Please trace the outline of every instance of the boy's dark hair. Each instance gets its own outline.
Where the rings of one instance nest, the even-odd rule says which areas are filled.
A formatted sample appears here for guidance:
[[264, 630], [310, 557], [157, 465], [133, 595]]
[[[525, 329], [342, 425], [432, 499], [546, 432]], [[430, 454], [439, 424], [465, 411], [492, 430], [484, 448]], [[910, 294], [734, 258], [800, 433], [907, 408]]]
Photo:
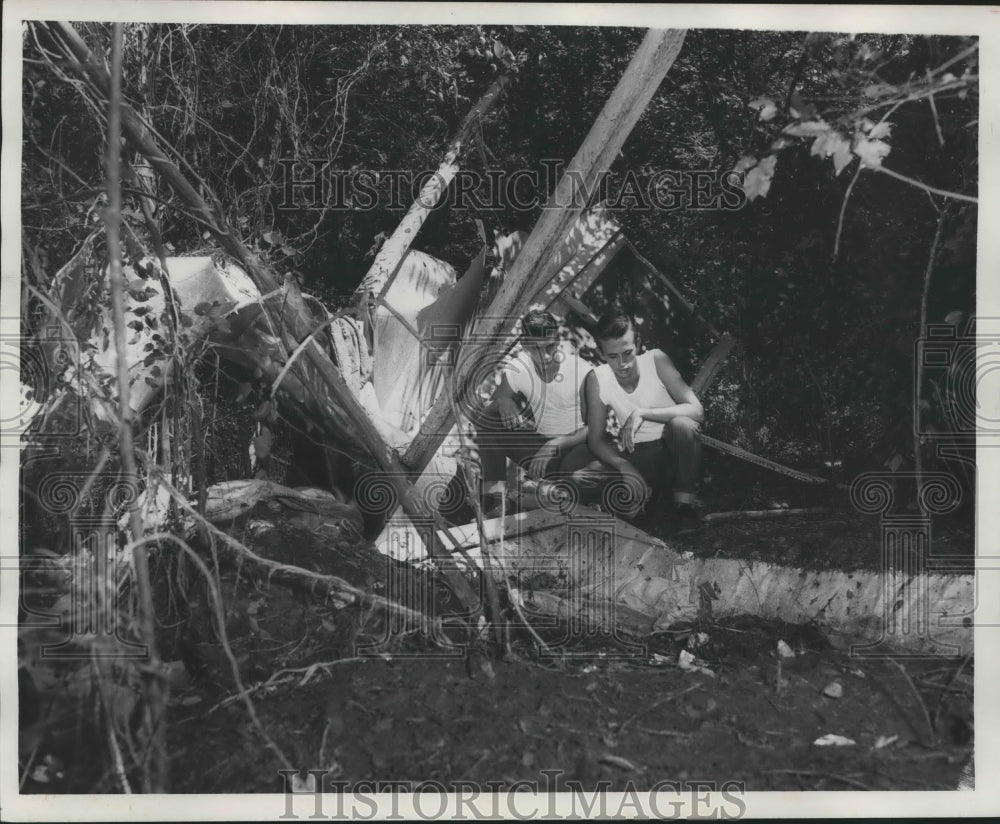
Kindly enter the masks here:
[[634, 322], [628, 314], [620, 311], [612, 311], [603, 315], [598, 321], [594, 329], [593, 336], [596, 341], [620, 339], [631, 329], [635, 330]]
[[525, 337], [534, 338], [546, 338], [554, 336], [558, 334], [558, 323], [553, 315], [548, 312], [540, 310], [534, 310], [527, 313], [522, 319], [522, 323], [523, 333]]

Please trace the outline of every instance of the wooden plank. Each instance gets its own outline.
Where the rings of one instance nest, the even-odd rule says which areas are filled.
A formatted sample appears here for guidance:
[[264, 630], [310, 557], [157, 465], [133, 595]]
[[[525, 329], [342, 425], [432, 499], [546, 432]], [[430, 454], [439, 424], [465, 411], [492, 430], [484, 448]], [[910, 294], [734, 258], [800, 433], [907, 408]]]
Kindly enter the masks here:
[[666, 275], [661, 272], [654, 264], [641, 254], [631, 241], [627, 241], [628, 248], [640, 263], [652, 274], [663, 283], [690, 315], [698, 319], [715, 337], [721, 337], [721, 333], [706, 319], [696, 309]]
[[717, 450], [755, 465], [774, 471], [805, 483], [818, 484], [831, 484], [830, 480], [799, 471], [754, 454], [746, 450], [703, 434], [699, 437], [703, 444]]
[[736, 338], [726, 333], [716, 344], [692, 381], [691, 388], [697, 395], [709, 387], [714, 380], [723, 362], [730, 354], [736, 345]]
[[609, 170], [627, 138], [679, 53], [686, 33], [682, 30], [649, 30], [625, 72], [560, 181], [507, 277], [485, 314], [475, 326], [472, 337], [476, 350], [461, 359], [456, 369], [451, 389], [439, 396], [402, 460], [417, 474], [425, 466], [451, 428], [456, 397], [464, 397], [467, 383], [490, 351], [502, 346], [510, 338], [517, 319], [533, 299], [562, 269], [566, 261], [560, 258], [563, 242], [603, 174]]
[[393, 233], [380, 249], [372, 265], [355, 292], [355, 302], [373, 295], [382, 295], [398, 272], [405, 255], [427, 217], [441, 199], [460, 167], [459, 156], [473, 129], [494, 106], [509, 82], [508, 75], [502, 75], [493, 84], [463, 120], [455, 136], [449, 144], [444, 157], [435, 174], [428, 179], [417, 198]]
[[548, 310], [563, 316], [570, 310], [580, 313], [582, 308], [585, 312], [585, 317], [597, 319], [588, 307], [582, 302], [582, 295], [593, 285], [616, 255], [625, 244], [624, 234], [620, 229], [596, 255], [592, 257], [578, 274], [550, 304]]

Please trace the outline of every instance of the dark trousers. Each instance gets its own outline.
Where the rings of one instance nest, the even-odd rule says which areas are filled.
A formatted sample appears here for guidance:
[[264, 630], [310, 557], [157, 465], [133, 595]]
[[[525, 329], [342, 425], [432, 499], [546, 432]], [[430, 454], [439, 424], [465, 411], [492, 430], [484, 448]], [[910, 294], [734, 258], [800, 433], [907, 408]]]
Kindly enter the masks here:
[[[693, 497], [699, 476], [701, 447], [699, 424], [689, 417], [677, 417], [666, 424], [660, 439], [635, 445], [634, 452], [622, 454], [636, 469], [650, 487], [651, 498], [646, 507], [662, 505], [664, 493], [672, 490], [676, 497]], [[562, 471], [571, 471], [580, 481], [580, 487], [593, 491], [583, 499], [603, 502], [616, 514], [635, 515], [635, 499], [624, 490], [612, 491], [614, 486], [622, 477], [620, 473], [596, 459], [583, 467], [564, 466]]]
[[[496, 403], [489, 403], [476, 420], [476, 442], [482, 466], [482, 479], [484, 483], [506, 480], [506, 459], [510, 460], [524, 467], [551, 438], [542, 435], [531, 429], [521, 428], [510, 430], [502, 427]], [[560, 450], [547, 462], [542, 476], [547, 478], [567, 473], [588, 465], [597, 460], [584, 442], [565, 450]]]

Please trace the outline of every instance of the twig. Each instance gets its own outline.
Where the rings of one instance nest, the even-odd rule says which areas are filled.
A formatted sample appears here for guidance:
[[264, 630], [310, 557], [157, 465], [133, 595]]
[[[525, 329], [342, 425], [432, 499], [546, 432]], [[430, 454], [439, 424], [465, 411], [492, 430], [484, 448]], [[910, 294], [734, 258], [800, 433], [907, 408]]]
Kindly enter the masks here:
[[911, 690], [916, 696], [919, 704], [926, 724], [929, 737], [929, 745], [933, 747], [936, 743], [936, 736], [934, 727], [926, 705], [920, 693], [906, 669], [893, 658], [890, 658], [891, 663], [902, 673]]
[[966, 58], [979, 49], [979, 43], [977, 41], [933, 70], [929, 72], [929, 76], [936, 75], [952, 65]]
[[123, 761], [121, 750], [119, 746], [110, 713], [106, 711], [105, 715], [107, 736], [113, 758], [115, 771], [124, 794], [132, 794], [132, 790], [128, 780]]
[[881, 166], [871, 167], [875, 171], [883, 173], [889, 176], [933, 194], [937, 194], [944, 197], [971, 203], [978, 205], [979, 201], [977, 197], [949, 191], [937, 188], [912, 178], [906, 176], [880, 165]]
[[702, 519], [707, 523], [722, 523], [741, 519], [760, 520], [800, 515], [823, 514], [831, 511], [830, 507], [811, 507], [805, 508], [733, 511], [706, 514]]
[[[129, 477], [137, 477], [133, 440], [129, 374], [126, 349], [123, 263], [120, 234], [121, 220], [121, 73], [123, 24], [114, 23], [111, 54], [110, 89], [108, 96], [108, 141], [106, 174], [108, 195], [108, 205], [105, 215], [107, 244], [110, 261], [109, 274], [116, 353], [116, 368], [118, 389], [119, 447], [123, 471]], [[155, 676], [150, 680], [147, 697], [149, 704], [151, 741], [153, 745], [153, 776], [144, 776], [144, 789], [148, 792], [167, 792], [167, 765], [164, 717], [165, 707], [162, 682]], [[137, 544], [132, 551], [133, 564], [138, 593], [138, 609], [142, 640], [149, 652], [148, 665], [153, 672], [158, 671], [159, 657], [156, 650], [154, 609], [145, 547]], [[137, 499], [129, 503], [129, 518], [132, 534], [137, 539], [143, 535], [142, 517]]]
[[[918, 334], [923, 335], [927, 321], [927, 309], [931, 279], [934, 267], [938, 246], [947, 214], [947, 206], [939, 212], [937, 225], [924, 274], [921, 298]], [[915, 426], [913, 431], [914, 467], [916, 475], [916, 485], [918, 495], [922, 485], [923, 469], [922, 460], [920, 426]], [[918, 358], [916, 365], [914, 400], [915, 405], [914, 414], [919, 419], [922, 394], [924, 367], [923, 358]]]
[[[945, 143], [940, 124], [934, 96], [933, 89], [931, 89], [928, 98], [931, 108], [934, 120], [936, 131], [940, 146], [944, 147]], [[930, 70], [928, 69], [927, 73], [928, 83], [932, 83], [931, 79]]]
[[862, 168], [859, 163], [854, 175], [845, 192], [839, 215], [832, 258], [833, 262], [836, 262], [838, 256], [844, 219], [849, 198], [861, 172]]
[[825, 773], [814, 771], [791, 769], [772, 769], [767, 772], [774, 774], [784, 774], [825, 779], [829, 779], [836, 780], [859, 789], [872, 792], [872, 788], [865, 784], [849, 777], [831, 773]]
[[695, 734], [691, 733], [671, 730], [655, 730], [643, 727], [636, 728], [638, 732], [649, 735], [679, 738], [691, 738]]

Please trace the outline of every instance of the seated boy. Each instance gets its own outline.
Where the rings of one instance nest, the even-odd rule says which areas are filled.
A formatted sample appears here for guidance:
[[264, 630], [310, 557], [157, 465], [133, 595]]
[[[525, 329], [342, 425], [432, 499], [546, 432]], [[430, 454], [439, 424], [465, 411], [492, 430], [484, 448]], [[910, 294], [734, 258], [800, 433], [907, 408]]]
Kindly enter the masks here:
[[[663, 351], [656, 348], [638, 355], [638, 338], [631, 317], [617, 311], [601, 317], [593, 335], [606, 363], [593, 369], [586, 379], [584, 394], [588, 411], [588, 446], [606, 470], [613, 470], [627, 484], [628, 495], [606, 494], [607, 503], [622, 514], [634, 516], [648, 503], [652, 492], [672, 489], [676, 515], [679, 525], [692, 525], [700, 519], [694, 506], [700, 459], [699, 425], [704, 415], [701, 403]], [[621, 427], [619, 449], [606, 434], [607, 408], [613, 409]]]
[[522, 352], [503, 368], [499, 385], [490, 402], [476, 420], [477, 444], [482, 464], [483, 511], [488, 515], [497, 514], [502, 496], [506, 495], [506, 462], [508, 458], [525, 468], [530, 478], [543, 479], [568, 472], [595, 461], [587, 446], [588, 430], [581, 411], [583, 383], [592, 366], [577, 356], [569, 343], [560, 341], [557, 322], [549, 312], [531, 311], [522, 320]]

